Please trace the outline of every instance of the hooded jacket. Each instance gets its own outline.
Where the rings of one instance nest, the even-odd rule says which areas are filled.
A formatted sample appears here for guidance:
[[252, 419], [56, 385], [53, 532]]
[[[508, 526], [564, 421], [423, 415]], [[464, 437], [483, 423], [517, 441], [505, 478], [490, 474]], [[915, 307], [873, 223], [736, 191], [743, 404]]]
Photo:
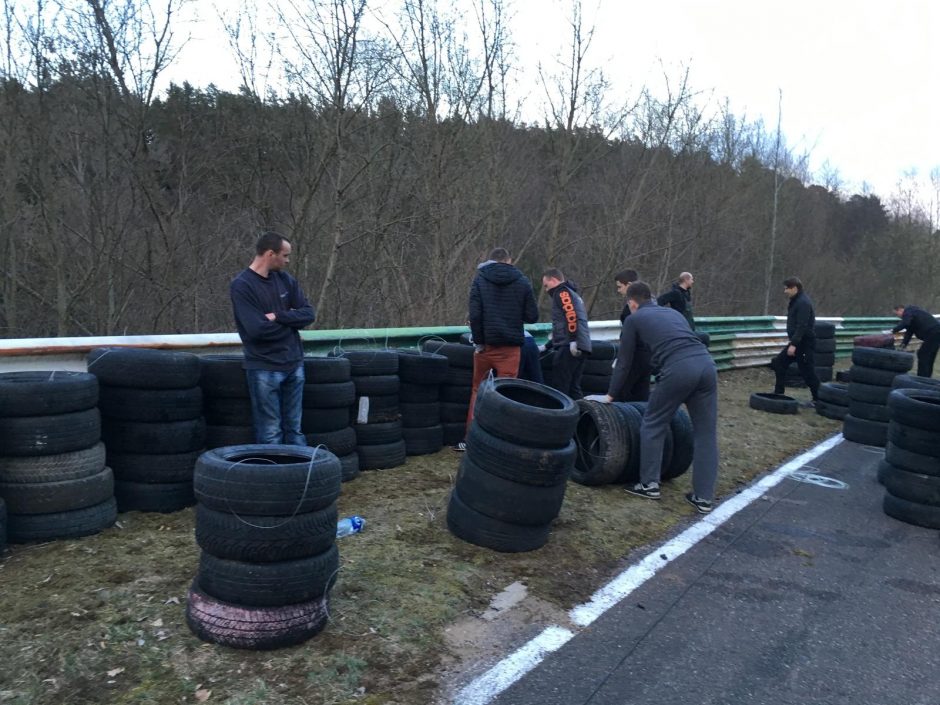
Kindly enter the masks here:
[[479, 345], [506, 346], [522, 346], [524, 341], [523, 328], [524, 323], [535, 323], [538, 319], [538, 308], [530, 282], [516, 267], [507, 263], [488, 261], [478, 266], [478, 272], [471, 285], [469, 297], [469, 319], [473, 342]]
[[693, 331], [695, 328], [694, 320], [692, 311], [691, 290], [683, 288], [678, 282], [674, 282], [670, 290], [660, 295], [657, 299], [658, 306], [669, 306], [683, 315], [686, 319]]
[[564, 347], [569, 345], [571, 341], [576, 341], [578, 349], [585, 353], [590, 353], [592, 349], [586, 309], [575, 285], [569, 281], [565, 281], [549, 291], [553, 301], [552, 310], [552, 347]]
[[806, 293], [801, 291], [789, 300], [787, 319], [787, 333], [790, 344], [796, 346], [807, 341], [815, 341], [815, 315], [813, 303]]

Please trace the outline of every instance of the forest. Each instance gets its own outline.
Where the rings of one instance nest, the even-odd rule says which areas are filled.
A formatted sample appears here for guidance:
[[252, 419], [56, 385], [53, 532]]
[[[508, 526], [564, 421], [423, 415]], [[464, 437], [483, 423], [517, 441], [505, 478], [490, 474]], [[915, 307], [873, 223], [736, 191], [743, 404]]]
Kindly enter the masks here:
[[273, 6], [271, 19], [250, 8], [221, 20], [240, 69], [240, 91], [183, 83], [161, 86], [186, 31], [179, 20], [183, 0], [3, 1], [0, 86], [0, 336], [9, 338], [234, 331], [227, 284], [251, 259], [255, 237], [266, 228], [284, 233], [293, 243], [291, 270], [318, 311], [317, 328], [459, 325], [465, 323], [468, 287], [476, 266], [494, 246], [507, 247], [538, 291], [543, 268], [556, 265], [579, 286], [594, 320], [614, 319], [621, 306], [612, 279], [621, 268], [632, 267], [659, 292], [685, 270], [693, 272], [696, 316], [783, 314], [782, 279], [800, 275], [820, 315], [888, 315], [895, 301], [939, 308], [937, 262], [940, 246], [932, 212], [901, 179], [895, 194], [846, 193], [836, 171], [810, 174], [807, 155], [789, 146], [779, 127], [736, 115], [729, 101], [704, 101], [689, 71], [667, 76], [625, 100], [615, 100], [612, 75], [629, 69], [593, 64], [590, 27], [577, 0], [571, 2], [568, 41], [556, 65], [539, 68], [543, 97], [539, 115], [521, 105], [509, 21], [511, 0], [398, 0], [374, 12], [367, 0], [292, 0]]

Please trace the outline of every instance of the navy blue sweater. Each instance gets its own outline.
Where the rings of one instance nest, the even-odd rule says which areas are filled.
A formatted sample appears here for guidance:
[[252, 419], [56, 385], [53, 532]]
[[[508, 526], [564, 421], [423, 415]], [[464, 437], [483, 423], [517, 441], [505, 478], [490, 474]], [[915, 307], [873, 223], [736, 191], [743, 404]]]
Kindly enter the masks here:
[[535, 323], [538, 319], [538, 309], [530, 282], [518, 269], [510, 264], [495, 261], [483, 263], [472, 283], [469, 296], [469, 320], [474, 343], [481, 345], [506, 346], [523, 346], [523, 323]]
[[[290, 371], [297, 367], [303, 357], [303, 349], [298, 330], [314, 322], [315, 318], [314, 308], [306, 299], [296, 279], [284, 272], [270, 272], [267, 279], [247, 268], [231, 281], [230, 292], [236, 326], [243, 345], [245, 357], [244, 368], [277, 371]], [[268, 321], [266, 313], [275, 313], [275, 321]]]

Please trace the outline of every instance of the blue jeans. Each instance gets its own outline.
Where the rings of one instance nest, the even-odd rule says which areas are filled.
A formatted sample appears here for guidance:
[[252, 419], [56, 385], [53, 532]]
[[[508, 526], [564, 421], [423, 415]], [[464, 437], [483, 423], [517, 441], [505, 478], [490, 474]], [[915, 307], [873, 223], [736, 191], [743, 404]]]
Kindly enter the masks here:
[[270, 444], [306, 445], [306, 440], [301, 431], [302, 402], [305, 377], [303, 364], [299, 363], [293, 371], [246, 370], [247, 382], [251, 399], [253, 424], [256, 444]]

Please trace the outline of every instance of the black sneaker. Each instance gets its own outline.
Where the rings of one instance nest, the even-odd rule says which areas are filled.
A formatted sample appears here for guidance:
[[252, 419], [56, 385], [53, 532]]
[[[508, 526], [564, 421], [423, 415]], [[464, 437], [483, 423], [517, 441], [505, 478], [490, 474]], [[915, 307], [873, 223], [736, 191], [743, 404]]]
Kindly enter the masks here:
[[658, 500], [661, 497], [659, 484], [654, 482], [649, 484], [637, 483], [631, 487], [626, 487], [625, 491], [630, 494], [650, 499]]
[[699, 513], [706, 514], [712, 512], [712, 502], [696, 497], [691, 491], [685, 495], [685, 499], [693, 506], [694, 506]]
[[453, 446], [452, 449], [455, 452], [466, 452], [467, 448], [467, 443], [462, 441]]

